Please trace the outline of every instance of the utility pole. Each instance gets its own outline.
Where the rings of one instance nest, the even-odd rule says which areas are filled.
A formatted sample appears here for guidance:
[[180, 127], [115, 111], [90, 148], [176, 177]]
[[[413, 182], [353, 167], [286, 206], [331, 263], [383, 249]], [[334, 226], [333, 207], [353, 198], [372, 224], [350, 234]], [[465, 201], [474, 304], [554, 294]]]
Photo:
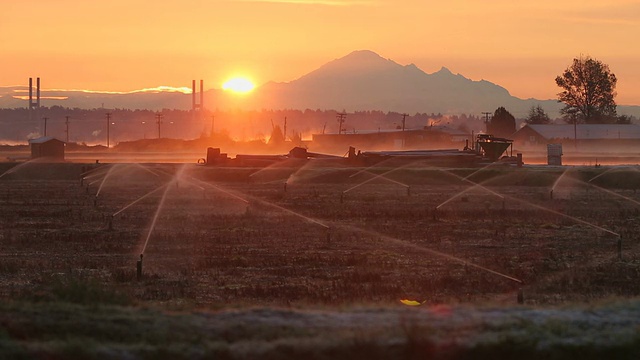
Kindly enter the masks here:
[[156, 117], [156, 121], [158, 128], [158, 139], [162, 138], [161, 137], [161, 127], [163, 115], [164, 114], [158, 113], [154, 116]]
[[69, 120], [70, 116], [65, 116], [66, 133], [66, 143], [69, 143]]
[[283, 141], [286, 141], [287, 125], [287, 117], [285, 117], [284, 120], [283, 137]]
[[489, 127], [490, 117], [492, 113], [490, 112], [482, 112], [482, 113], [485, 117], [485, 121], [486, 131], [487, 135], [489, 132]]
[[106, 112], [107, 130], [107, 148], [111, 147], [110, 146], [110, 119], [112, 114], [108, 112], [107, 114]]
[[406, 122], [406, 118], [408, 115], [407, 113], [403, 113], [402, 116], [402, 133], [403, 131], [402, 138], [402, 148], [404, 149], [406, 145], [406, 138], [404, 134]]
[[406, 117], [410, 114], [403, 113], [402, 116], [403, 117], [402, 122], [402, 130], [403, 132], [405, 131]]
[[43, 117], [44, 123], [44, 135], [46, 138], [47, 134], [47, 123], [48, 117]]
[[337, 113], [336, 116], [337, 120], [339, 123], [339, 135], [342, 133], [343, 129], [343, 125], [345, 121], [347, 113]]

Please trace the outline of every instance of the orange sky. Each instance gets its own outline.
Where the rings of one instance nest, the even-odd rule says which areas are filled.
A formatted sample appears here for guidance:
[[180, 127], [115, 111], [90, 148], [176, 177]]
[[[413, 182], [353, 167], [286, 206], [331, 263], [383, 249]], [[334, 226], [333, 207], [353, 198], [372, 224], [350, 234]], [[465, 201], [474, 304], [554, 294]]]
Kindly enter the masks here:
[[24, 0], [0, 3], [0, 85], [27, 84], [28, 77], [41, 77], [45, 88], [58, 88], [124, 91], [161, 86], [190, 86], [192, 79], [205, 79], [205, 88], [220, 88], [223, 81], [236, 73], [248, 76], [258, 84], [270, 81], [291, 81], [329, 61], [343, 56], [354, 50], [370, 49], [403, 65], [413, 63], [430, 74], [443, 66], [474, 80], [485, 79], [507, 88], [513, 95], [524, 98], [550, 99], [559, 91], [553, 80], [580, 54], [589, 55], [608, 64], [618, 78], [618, 104], [640, 104], [640, 51], [636, 39], [640, 31], [640, 1], [562, 0], [513, 1], [509, 0], [461, 1], [401, 0], [183, 0], [179, 1], [141, 0]]

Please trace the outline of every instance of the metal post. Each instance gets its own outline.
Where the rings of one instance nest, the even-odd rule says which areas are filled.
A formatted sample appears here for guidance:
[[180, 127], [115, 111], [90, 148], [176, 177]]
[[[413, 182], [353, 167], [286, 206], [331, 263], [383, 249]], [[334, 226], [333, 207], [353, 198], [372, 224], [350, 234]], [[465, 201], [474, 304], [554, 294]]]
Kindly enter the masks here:
[[142, 268], [143, 254], [140, 254], [140, 258], [137, 262], [136, 266], [137, 270], [137, 275], [136, 277], [138, 281], [140, 281], [142, 277]]

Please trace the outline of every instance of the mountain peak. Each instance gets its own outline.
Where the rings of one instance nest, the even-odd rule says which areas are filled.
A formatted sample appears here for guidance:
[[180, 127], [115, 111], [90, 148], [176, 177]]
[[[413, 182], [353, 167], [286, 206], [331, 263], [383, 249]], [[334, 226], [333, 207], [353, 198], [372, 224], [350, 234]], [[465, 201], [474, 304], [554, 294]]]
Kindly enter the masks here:
[[334, 63], [351, 64], [357, 64], [360, 66], [387, 66], [391, 65], [400, 66], [393, 61], [389, 59], [384, 58], [378, 54], [370, 50], [358, 50], [352, 52], [345, 56], [341, 58], [337, 59], [333, 61]]
[[300, 81], [310, 81], [314, 79], [334, 79], [333, 81], [338, 81], [336, 79], [341, 79], [354, 78], [378, 73], [382, 71], [388, 71], [397, 68], [401, 68], [400, 65], [391, 60], [383, 58], [375, 52], [368, 50], [358, 50], [352, 52], [345, 56], [334, 60], [324, 65], [310, 73], [299, 78]]
[[363, 60], [380, 59], [384, 60], [380, 55], [370, 50], [356, 50], [343, 57], [342, 59], [348, 59], [346, 58], [357, 60]]
[[440, 70], [434, 74], [450, 75], [454, 75], [453, 74], [447, 67], [442, 66]]

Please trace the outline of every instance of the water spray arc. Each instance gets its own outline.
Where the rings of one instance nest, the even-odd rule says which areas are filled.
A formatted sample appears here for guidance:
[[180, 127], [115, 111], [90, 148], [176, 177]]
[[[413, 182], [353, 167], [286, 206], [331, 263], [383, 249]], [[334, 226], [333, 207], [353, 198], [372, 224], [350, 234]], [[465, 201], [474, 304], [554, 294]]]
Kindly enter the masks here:
[[405, 187], [409, 186], [396, 181], [391, 179], [385, 178], [385, 176], [396, 171], [406, 168], [417, 163], [419, 163], [423, 161], [421, 160], [416, 160], [395, 168], [387, 171], [381, 174], [377, 174], [377, 175], [362, 182], [353, 186], [350, 188], [342, 192], [342, 194], [345, 194], [359, 187], [379, 178], [384, 178], [393, 182], [401, 185]]

